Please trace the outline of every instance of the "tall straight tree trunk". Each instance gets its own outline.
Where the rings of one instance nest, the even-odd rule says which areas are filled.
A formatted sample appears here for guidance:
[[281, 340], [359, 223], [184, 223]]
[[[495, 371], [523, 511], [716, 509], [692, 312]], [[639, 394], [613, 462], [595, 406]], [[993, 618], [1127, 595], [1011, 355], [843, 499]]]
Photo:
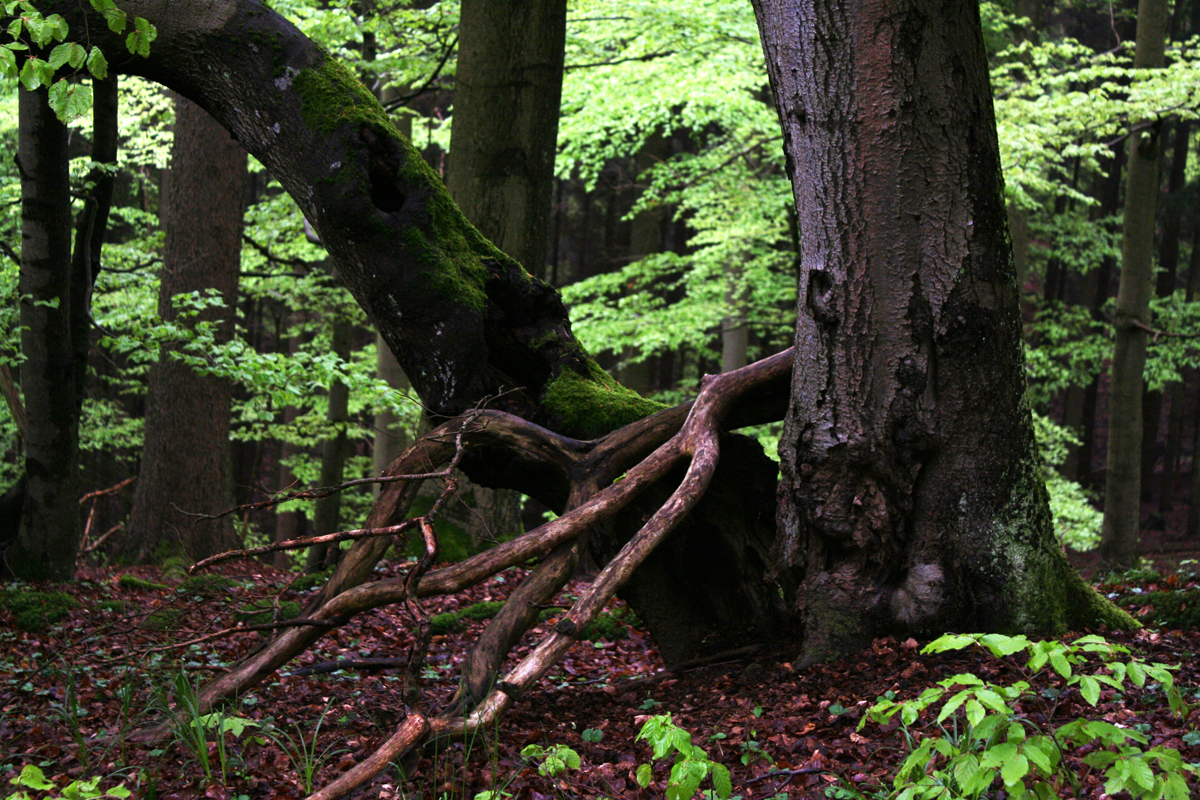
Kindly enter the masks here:
[[[401, 427], [401, 421], [390, 411], [382, 410], [374, 415], [374, 436], [372, 469], [374, 475], [380, 475], [400, 454], [411, 441], [407, 429]], [[397, 392], [405, 391], [409, 388], [407, 378], [397, 363], [394, 356], [380, 336], [376, 333], [376, 375]], [[377, 495], [380, 488], [377, 485], [374, 490]]]
[[[1114, 315], [1115, 340], [1110, 383], [1106, 489], [1100, 551], [1101, 558], [1116, 568], [1134, 567], [1140, 554], [1139, 520], [1141, 490], [1142, 396], [1150, 297], [1154, 289], [1152, 263], [1156, 212], [1159, 189], [1160, 132], [1158, 125], [1136, 132], [1130, 137], [1122, 241], [1122, 271]], [[1165, 0], [1140, 0], [1134, 68], [1155, 68], [1163, 66], [1168, 5]]]
[[944, 630], [1059, 631], [1094, 618], [1100, 600], [1069, 566], [1055, 542], [1025, 395], [1022, 337], [987, 66], [977, 4], [971, 0], [755, 0], [797, 206], [802, 250], [792, 400], [781, 439], [779, 563], [800, 572], [799, 611], [804, 619], [805, 661], [859, 648], [880, 634], [935, 634]]
[[[200, 374], [174, 357], [166, 347], [151, 372], [143, 454], [127, 536], [128, 556], [140, 561], [153, 557], [162, 545], [180, 548], [194, 560], [231, 548], [237, 543], [230, 517], [206, 521], [190, 514], [217, 514], [233, 506], [229, 425], [232, 387], [226, 379]], [[166, 233], [158, 312], [165, 322], [180, 317], [171, 300], [177, 294], [215, 289], [224, 300], [224, 308], [206, 310], [198, 320], [219, 321], [218, 343], [227, 342], [232, 334], [240, 260], [246, 165], [246, 151], [200, 107], [181, 97], [177, 99], [175, 131], [171, 167], [165, 201]]]
[[488, 238], [538, 277], [544, 277], [547, 254], [553, 178], [565, 48], [566, 0], [466, 0], [462, 3], [448, 188], [467, 218]]
[[25, 464], [27, 481], [18, 534], [4, 558], [8, 569], [19, 577], [33, 579], [72, 580], [81, 531], [79, 518], [78, 431], [79, 412], [72, 324], [73, 281], [71, 267], [71, 219], [67, 130], [50, 107], [45, 88], [36, 91], [18, 90], [19, 118], [18, 160], [21, 177], [22, 238], [19, 283], [22, 362], [20, 371], [27, 425]]

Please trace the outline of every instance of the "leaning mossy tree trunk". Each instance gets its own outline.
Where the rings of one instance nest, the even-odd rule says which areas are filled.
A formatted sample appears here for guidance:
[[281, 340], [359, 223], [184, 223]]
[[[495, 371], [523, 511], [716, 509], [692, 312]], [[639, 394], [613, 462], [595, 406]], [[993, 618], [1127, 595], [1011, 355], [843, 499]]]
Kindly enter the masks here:
[[1133, 622], [1102, 601], [1072, 570], [1055, 540], [1027, 403], [1017, 289], [1008, 235], [996, 131], [977, 3], [972, 0], [885, 0], [755, 0], [801, 226], [802, 263], [791, 402], [781, 443], [783, 467], [779, 538], [781, 561], [803, 574], [797, 605], [804, 618], [804, 654], [809, 661], [856, 648], [883, 634], [932, 635], [948, 630], [1052, 632], [1104, 622], [1126, 626]]
[[[366, 312], [432, 414], [447, 419], [484, 404], [575, 440], [595, 439], [662, 408], [617, 384], [576, 342], [559, 294], [493, 245], [465, 219], [438, 178], [357, 78], [270, 8], [254, 0], [219, 0], [181, 5], [160, 0], [127, 0], [121, 8], [154, 24], [159, 32], [148, 57], [128, 57], [123, 38], [109, 32], [102, 19], [72, 3], [48, 3], [43, 13], [62, 13], [74, 31], [86, 31], [109, 56], [111, 69], [138, 74], [168, 86], [207, 110], [265, 165], [291, 195], [320, 236], [348, 289]], [[737, 552], [747, 557], [700, 571], [677, 565], [671, 585], [642, 587], [644, 617], [655, 635], [677, 645], [669, 648], [669, 658], [687, 659], [701, 647], [717, 647], [780, 628], [771, 601], [779, 593], [764, 579], [774, 528], [759, 512], [754, 524], [728, 530], [701, 526], [695, 536], [733, 539], [726, 548], [694, 537], [683, 555]], [[561, 511], [572, 493], [535, 470], [522, 470], [482, 452], [462, 462], [470, 477], [485, 485], [518, 489]], [[320, 598], [326, 600], [366, 580], [389, 541], [377, 539], [361, 542], [345, 557]], [[590, 548], [615, 553], [632, 529], [619, 524], [590, 536]], [[634, 576], [629, 591], [660, 580], [647, 569]], [[729, 613], [747, 607], [765, 610], [761, 618], [739, 619]], [[748, 594], [756, 598], [750, 606], [740, 599]], [[762, 465], [765, 455], [747, 456]]]

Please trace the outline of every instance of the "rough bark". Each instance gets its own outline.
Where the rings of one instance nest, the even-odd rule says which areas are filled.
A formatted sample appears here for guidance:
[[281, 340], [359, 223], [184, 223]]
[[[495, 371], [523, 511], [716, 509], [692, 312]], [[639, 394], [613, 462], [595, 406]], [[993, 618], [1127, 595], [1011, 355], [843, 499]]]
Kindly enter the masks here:
[[19, 125], [18, 162], [21, 178], [22, 243], [19, 281], [22, 364], [21, 379], [27, 426], [25, 449], [25, 494], [17, 537], [5, 555], [6, 566], [16, 577], [71, 581], [81, 532], [78, 505], [80, 490], [78, 470], [78, 398], [72, 329], [74, 296], [71, 266], [71, 221], [67, 128], [55, 117], [44, 88], [36, 91], [19, 90]]
[[[566, 0], [505, 1], [470, 0], [462, 5], [447, 189], [467, 219], [488, 239], [540, 278], [545, 272], [565, 44]], [[470, 482], [461, 484], [456, 525], [474, 546], [497, 535], [511, 536], [520, 531], [520, 495], [510, 490], [489, 489]]]
[[854, 649], [883, 633], [931, 634], [946, 630], [1053, 631], [1096, 623], [1103, 605], [1066, 562], [1055, 543], [1025, 397], [1021, 331], [986, 59], [975, 2], [755, 0], [800, 221], [802, 256], [792, 401], [781, 442], [780, 559], [804, 576], [798, 603], [805, 620], [805, 658]]
[[[1141, 457], [1143, 430], [1142, 388], [1149, 320], [1149, 301], [1154, 289], [1152, 261], [1159, 180], [1160, 126], [1156, 125], [1130, 136], [1122, 240], [1122, 270], [1114, 314], [1115, 339], [1110, 381], [1107, 468], [1103, 522], [1099, 552], [1102, 558], [1116, 568], [1133, 568], [1140, 554]], [[1163, 66], [1168, 4], [1163, 0], [1140, 0], [1134, 68], [1154, 68]]]
[[[229, 434], [232, 387], [226, 379], [202, 374], [170, 355], [166, 347], [151, 372], [142, 459], [126, 539], [129, 557], [141, 561], [154, 557], [164, 545], [197, 560], [237, 545], [231, 519], [197, 519], [194, 514], [217, 514], [233, 505]], [[225, 308], [205, 310], [196, 320], [219, 322], [218, 342], [228, 341], [232, 333], [240, 259], [246, 164], [246, 151], [205, 111], [184, 98], [178, 98], [171, 173], [165, 201], [165, 242], [158, 311], [165, 322], [181, 318], [171, 299], [178, 294], [215, 289], [224, 300]]]

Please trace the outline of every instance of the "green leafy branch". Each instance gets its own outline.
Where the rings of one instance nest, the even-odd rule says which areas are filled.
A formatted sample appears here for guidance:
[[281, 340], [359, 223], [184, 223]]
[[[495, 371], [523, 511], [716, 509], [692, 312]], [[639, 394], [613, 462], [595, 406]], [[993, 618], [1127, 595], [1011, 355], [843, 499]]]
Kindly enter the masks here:
[[[56, 72], [67, 65], [76, 73], [84, 67], [96, 79], [106, 79], [108, 72], [108, 62], [100, 48], [66, 40], [70, 32], [68, 24], [59, 13], [44, 17], [29, 0], [4, 0], [3, 7], [6, 16], [13, 18], [6, 29], [11, 40], [0, 47], [0, 75], [10, 79], [17, 79], [26, 90], [33, 91], [43, 86], [49, 87], [49, 104], [61, 121], [67, 124], [84, 115], [92, 107], [93, 95], [91, 86], [70, 81], [70, 76], [54, 80]], [[143, 17], [134, 17], [132, 28], [126, 38], [126, 47], [132, 55], [148, 56], [151, 42], [157, 37], [156, 27]], [[109, 29], [116, 33], [124, 32], [129, 22], [127, 14], [116, 6], [113, 0], [90, 0], [92, 7], [106, 19]], [[22, 64], [18, 66], [17, 52], [36, 50], [41, 53], [54, 42], [59, 42], [45, 58], [31, 52]]]

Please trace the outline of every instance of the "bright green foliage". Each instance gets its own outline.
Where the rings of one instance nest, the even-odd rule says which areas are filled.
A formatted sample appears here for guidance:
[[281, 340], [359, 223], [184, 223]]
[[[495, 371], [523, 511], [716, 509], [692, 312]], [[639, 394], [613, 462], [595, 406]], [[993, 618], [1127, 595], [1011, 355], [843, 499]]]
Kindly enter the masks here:
[[132, 791], [121, 784], [105, 790], [100, 788], [101, 777], [97, 776], [86, 780], [77, 780], [60, 790], [46, 778], [42, 770], [37, 765], [27, 764], [18, 776], [8, 781], [19, 789], [16, 793], [7, 795], [6, 800], [32, 800], [36, 796], [25, 790], [31, 790], [40, 793], [49, 791], [49, 795], [36, 795], [47, 800], [91, 800], [95, 798], [128, 798], [132, 796]]
[[577, 752], [564, 744], [555, 744], [547, 748], [532, 743], [521, 750], [521, 756], [538, 763], [537, 770], [540, 775], [551, 777], [555, 777], [569, 770], [579, 769], [581, 765], [581, 759]]
[[686, 218], [692, 233], [685, 254], [668, 252], [649, 255], [621, 269], [566, 287], [563, 295], [572, 308], [573, 326], [583, 342], [599, 350], [632, 351], [632, 361], [681, 348], [713, 357], [714, 338], [726, 317], [744, 316], [752, 329], [779, 349], [790, 343], [796, 293], [791, 268], [795, 255], [786, 210], [791, 201], [776, 113], [766, 102], [765, 64], [751, 7], [710, 0], [681, 4], [633, 3], [619, 6], [597, 0], [575, 3], [569, 20], [567, 61], [569, 68], [564, 82], [558, 170], [561, 176], [577, 175], [590, 186], [611, 159], [631, 159], [654, 135], [688, 131], [693, 144], [637, 178], [648, 186], [630, 215], [665, 208], [676, 218]]
[[[692, 744], [690, 732], [674, 724], [670, 714], [653, 716], [645, 722], [637, 737], [637, 741], [645, 741], [653, 748], [653, 760], [673, 759], [666, 791], [667, 800], [689, 800], [697, 791], [704, 780], [709, 777], [716, 797], [726, 800], [732, 794], [732, 784], [728, 768], [711, 760], [704, 749]], [[645, 789], [653, 779], [653, 769], [651, 763], [644, 763], [638, 767], [635, 774], [638, 784]]]
[[[1130, 657], [1128, 649], [1097, 636], [1085, 636], [1068, 643], [994, 634], [947, 635], [927, 645], [922, 652], [932, 653], [978, 646], [1017, 665], [1024, 678], [1006, 686], [987, 682], [970, 673], [951, 676], [906, 702], [883, 697], [869, 709], [859, 728], [869, 720], [883, 725], [898, 715], [911, 751], [898, 768], [891, 797], [897, 800], [968, 799], [983, 798], [998, 782], [1010, 798], [1052, 799], [1069, 784], [1079, 797], [1080, 776], [1063, 763], [1063, 754], [1087, 748], [1081, 760], [1086, 767], [1103, 773], [1107, 794], [1125, 791], [1138, 800], [1185, 800], [1191, 796], [1188, 784], [1200, 766], [1184, 762], [1176, 750], [1160, 746], [1148, 747], [1145, 735], [1099, 719], [1080, 718], [1063, 723], [1054, 717], [1064, 695], [1073, 691], [1094, 707], [1103, 691], [1124, 692], [1158, 686], [1174, 714], [1186, 711], [1168, 666]], [[1029, 682], [1040, 673], [1056, 682], [1057, 687], [1038, 693]], [[939, 709], [931, 722], [925, 712]], [[1023, 665], [1013, 657], [1026, 655]]]

